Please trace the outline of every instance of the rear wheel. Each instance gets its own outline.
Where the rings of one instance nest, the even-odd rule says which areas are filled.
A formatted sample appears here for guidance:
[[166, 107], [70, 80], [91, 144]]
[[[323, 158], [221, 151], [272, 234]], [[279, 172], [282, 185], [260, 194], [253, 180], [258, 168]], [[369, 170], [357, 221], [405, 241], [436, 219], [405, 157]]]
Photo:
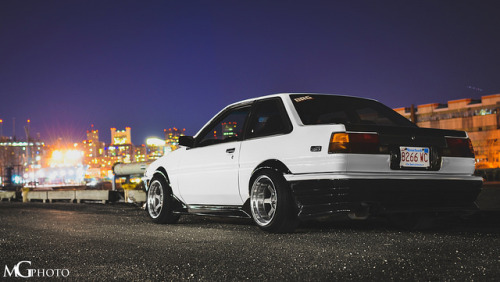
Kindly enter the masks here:
[[172, 191], [170, 187], [164, 178], [160, 176], [156, 176], [152, 178], [150, 183], [147, 195], [147, 205], [146, 209], [149, 215], [153, 222], [158, 223], [176, 223], [179, 219], [180, 215], [173, 213], [173, 196]]
[[252, 217], [255, 222], [262, 230], [275, 233], [286, 233], [293, 232], [298, 225], [298, 221], [296, 211], [294, 207], [291, 193], [288, 184], [281, 174], [271, 169], [263, 169], [254, 176], [250, 193], [250, 206]]

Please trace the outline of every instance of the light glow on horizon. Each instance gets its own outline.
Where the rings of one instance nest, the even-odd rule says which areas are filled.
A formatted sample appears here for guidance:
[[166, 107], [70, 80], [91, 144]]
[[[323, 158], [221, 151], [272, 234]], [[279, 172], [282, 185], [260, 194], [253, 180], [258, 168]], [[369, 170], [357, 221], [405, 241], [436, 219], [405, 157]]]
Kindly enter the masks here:
[[51, 157], [50, 162], [49, 162], [51, 167], [59, 167], [74, 166], [82, 164], [83, 156], [84, 155], [83, 151], [77, 150], [54, 150]]
[[146, 138], [146, 145], [149, 146], [157, 146], [157, 147], [161, 146], [165, 146], [166, 143], [165, 140], [156, 137]]

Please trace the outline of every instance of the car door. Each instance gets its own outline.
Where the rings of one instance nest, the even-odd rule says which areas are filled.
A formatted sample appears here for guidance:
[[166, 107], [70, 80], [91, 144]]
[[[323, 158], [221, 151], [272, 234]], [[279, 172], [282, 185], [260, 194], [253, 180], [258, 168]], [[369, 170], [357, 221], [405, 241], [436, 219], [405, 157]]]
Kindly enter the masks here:
[[250, 105], [246, 105], [231, 109], [222, 113], [199, 134], [196, 138], [194, 147], [185, 151], [179, 166], [179, 190], [184, 202], [190, 205], [242, 205], [242, 200], [239, 193], [238, 179], [239, 157], [243, 130], [250, 111]]
[[270, 160], [283, 162], [287, 159], [297, 159], [297, 152], [296, 143], [289, 139], [288, 133], [292, 132], [293, 127], [280, 98], [271, 98], [258, 101], [254, 103], [251, 115], [246, 129], [245, 140], [242, 144], [239, 165], [239, 176], [241, 198], [246, 199], [249, 197], [249, 181], [257, 165], [261, 164], [262, 162]]

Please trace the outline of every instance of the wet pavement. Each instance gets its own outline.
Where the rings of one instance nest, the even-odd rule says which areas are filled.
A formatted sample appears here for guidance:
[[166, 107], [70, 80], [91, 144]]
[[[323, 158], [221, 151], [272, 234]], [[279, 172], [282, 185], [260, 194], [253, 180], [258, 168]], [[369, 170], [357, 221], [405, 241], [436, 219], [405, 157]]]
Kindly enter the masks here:
[[378, 281], [397, 280], [422, 280], [500, 281], [500, 212], [493, 211], [485, 212], [460, 219], [441, 221], [435, 228], [425, 231], [403, 231], [396, 228], [383, 219], [373, 219], [366, 221], [348, 221], [341, 219], [303, 223], [295, 233], [282, 235], [263, 233], [249, 220], [184, 216], [176, 225], [156, 225], [151, 223], [144, 211], [132, 204], [118, 204], [24, 203], [3, 201], [0, 205], [0, 280], [4, 279], [6, 265], [10, 272], [20, 261], [30, 261], [20, 265], [19, 274], [27, 274], [27, 268], [38, 270], [42, 274], [52, 274], [46, 270], [68, 270], [65, 280], [133, 280], [137, 281], [180, 280], [230, 281], [239, 280], [302, 280], [317, 281], [374, 280]]

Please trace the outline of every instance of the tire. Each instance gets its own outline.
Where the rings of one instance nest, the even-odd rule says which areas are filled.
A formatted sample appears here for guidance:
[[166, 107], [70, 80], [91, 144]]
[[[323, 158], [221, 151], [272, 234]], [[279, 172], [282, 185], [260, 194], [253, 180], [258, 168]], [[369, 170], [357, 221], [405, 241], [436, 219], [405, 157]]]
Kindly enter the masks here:
[[156, 223], [161, 224], [166, 223], [170, 224], [175, 223], [179, 220], [180, 216], [179, 214], [173, 214], [173, 205], [174, 203], [172, 191], [170, 187], [164, 178], [160, 176], [154, 176], [151, 181], [149, 187], [147, 194], [147, 201], [146, 210], [149, 216], [155, 224]]
[[292, 233], [298, 225], [298, 220], [296, 211], [289, 186], [282, 174], [270, 169], [262, 169], [252, 177], [253, 181], [250, 190], [250, 208], [252, 217], [254, 221], [262, 230], [273, 233]]

